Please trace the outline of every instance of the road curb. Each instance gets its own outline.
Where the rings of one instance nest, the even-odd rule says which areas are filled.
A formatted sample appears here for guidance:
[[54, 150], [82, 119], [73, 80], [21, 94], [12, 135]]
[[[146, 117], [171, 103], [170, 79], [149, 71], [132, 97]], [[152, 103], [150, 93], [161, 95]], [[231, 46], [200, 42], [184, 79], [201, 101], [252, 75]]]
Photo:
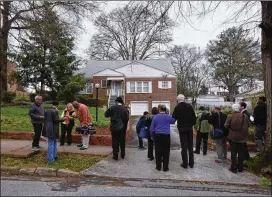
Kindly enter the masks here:
[[1, 170], [0, 168], [1, 173], [6, 173], [10, 175], [27, 175], [31, 176], [48, 177], [66, 177], [64, 178], [71, 177], [75, 178], [77, 177], [81, 177], [86, 176], [81, 173], [68, 170], [64, 169], [46, 168], [42, 167], [32, 168], [25, 168], [17, 166], [5, 166], [1, 165]]

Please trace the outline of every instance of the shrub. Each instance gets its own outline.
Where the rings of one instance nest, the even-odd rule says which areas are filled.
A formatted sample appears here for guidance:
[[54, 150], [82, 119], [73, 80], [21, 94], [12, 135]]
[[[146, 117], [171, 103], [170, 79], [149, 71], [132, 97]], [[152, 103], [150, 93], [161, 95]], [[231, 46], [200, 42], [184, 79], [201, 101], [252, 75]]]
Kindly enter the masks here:
[[3, 101], [5, 103], [12, 103], [16, 96], [16, 93], [15, 92], [5, 91], [1, 94], [1, 101]]
[[[93, 98], [92, 95], [88, 94], [79, 94], [81, 95], [76, 95], [76, 100], [79, 102], [91, 107], [96, 107], [96, 98]], [[103, 105], [107, 105], [108, 101], [107, 99], [103, 99], [99, 98], [98, 103], [99, 107], [103, 107]]]
[[30, 102], [30, 98], [26, 96], [16, 96], [14, 100], [14, 102], [17, 102], [15, 103], [20, 102]]
[[254, 139], [254, 127], [250, 127], [249, 130], [249, 132], [248, 141], [252, 141], [253, 143]]
[[227, 115], [232, 114], [232, 109], [230, 108], [225, 108], [221, 110], [221, 111]]

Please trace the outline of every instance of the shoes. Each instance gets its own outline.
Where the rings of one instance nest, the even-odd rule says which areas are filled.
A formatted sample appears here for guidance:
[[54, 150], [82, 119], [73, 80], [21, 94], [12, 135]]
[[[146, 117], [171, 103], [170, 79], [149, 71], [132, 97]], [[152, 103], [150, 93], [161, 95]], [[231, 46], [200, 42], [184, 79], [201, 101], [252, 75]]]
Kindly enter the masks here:
[[217, 159], [214, 161], [217, 163], [222, 163], [222, 161]]
[[203, 155], [207, 155], [207, 153], [203, 153]]
[[61, 143], [60, 146], [64, 146], [64, 143]]
[[118, 160], [118, 155], [114, 155], [113, 158], [114, 160]]
[[233, 169], [229, 168], [229, 172], [230, 171], [236, 174], [237, 173], [237, 169]]
[[138, 146], [138, 149], [143, 150], [147, 150], [145, 149], [147, 148], [143, 147]]
[[153, 161], [154, 160], [154, 156], [153, 158], [149, 158], [150, 161]]
[[161, 167], [157, 167], [155, 168], [159, 171], [161, 171]]
[[162, 170], [165, 172], [169, 171], [169, 168], [166, 168]]
[[81, 148], [80, 146], [80, 150], [85, 150], [89, 148], [87, 147], [82, 146]]
[[191, 169], [192, 167], [193, 169], [194, 165], [189, 165]]
[[182, 167], [186, 169], [188, 166], [184, 164], [181, 164], [181, 168]]
[[196, 151], [193, 152], [196, 154], [200, 154], [200, 152]]
[[82, 147], [84, 145], [82, 144], [78, 144], [77, 147]]
[[123, 154], [121, 154], [121, 158], [124, 159], [125, 157], [125, 155]]
[[34, 152], [38, 152], [39, 150], [40, 149], [36, 147], [32, 147], [32, 151]]
[[58, 160], [58, 156], [57, 156], [53, 159]]
[[68, 143], [68, 146], [71, 146], [71, 143]]

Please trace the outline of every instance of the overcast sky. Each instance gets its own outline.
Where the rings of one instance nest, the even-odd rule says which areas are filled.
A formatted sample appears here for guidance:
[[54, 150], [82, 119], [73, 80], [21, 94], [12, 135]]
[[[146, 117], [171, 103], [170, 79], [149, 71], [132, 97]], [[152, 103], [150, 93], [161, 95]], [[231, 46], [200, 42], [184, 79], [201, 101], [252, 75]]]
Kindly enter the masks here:
[[[202, 48], [205, 48], [209, 40], [215, 39], [218, 34], [225, 29], [233, 26], [238, 24], [231, 23], [233, 24], [222, 25], [223, 21], [230, 17], [234, 10], [232, 9], [227, 9], [226, 4], [222, 3], [219, 7], [216, 12], [212, 15], [211, 14], [200, 20], [195, 18], [192, 19], [193, 27], [192, 27], [187, 23], [182, 23], [181, 21], [177, 21], [179, 25], [173, 29], [173, 42], [170, 44], [180, 45], [187, 44], [193, 44]], [[97, 31], [90, 20], [87, 19], [83, 21], [83, 26], [85, 30], [79, 33], [77, 37], [76, 42], [77, 50], [76, 48], [75, 53], [81, 57], [86, 58], [86, 51], [89, 45], [90, 40], [92, 35]], [[119, 6], [123, 6], [126, 2], [118, 1], [110, 1], [104, 6], [103, 10], [105, 10], [108, 12], [115, 8]], [[178, 20], [176, 16], [177, 9], [174, 5], [169, 12], [170, 16], [175, 20]], [[260, 37], [260, 31], [254, 31], [253, 35], [256, 39]], [[253, 11], [259, 9], [259, 4], [253, 8]]]

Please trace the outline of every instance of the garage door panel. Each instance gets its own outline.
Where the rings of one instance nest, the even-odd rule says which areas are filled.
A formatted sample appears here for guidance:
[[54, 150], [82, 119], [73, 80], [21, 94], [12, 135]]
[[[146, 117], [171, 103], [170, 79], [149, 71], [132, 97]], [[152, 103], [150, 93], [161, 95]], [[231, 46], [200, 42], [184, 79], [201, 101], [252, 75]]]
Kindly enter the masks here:
[[134, 116], [138, 116], [143, 115], [144, 110], [145, 111], [148, 111], [148, 102], [134, 102], [132, 101], [130, 105], [131, 105], [131, 115]]
[[164, 105], [170, 110], [170, 101], [153, 101], [152, 104], [152, 109], [154, 107], [158, 107], [159, 104]]

